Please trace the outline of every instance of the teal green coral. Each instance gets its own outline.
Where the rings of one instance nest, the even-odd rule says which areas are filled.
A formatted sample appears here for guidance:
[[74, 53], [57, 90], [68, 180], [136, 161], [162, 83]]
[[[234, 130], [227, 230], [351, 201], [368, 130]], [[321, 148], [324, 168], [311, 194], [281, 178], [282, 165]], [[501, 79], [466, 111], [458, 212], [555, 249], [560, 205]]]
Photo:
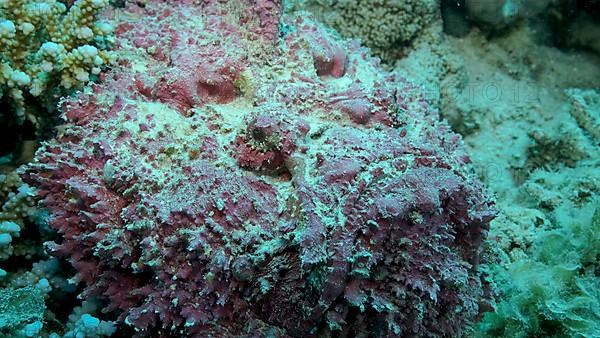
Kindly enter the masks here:
[[42, 321], [45, 309], [45, 305], [43, 295], [36, 287], [27, 287], [19, 289], [0, 289], [0, 336], [15, 336], [18, 332], [23, 330]]
[[[0, 97], [11, 104], [19, 124], [28, 119], [36, 124], [36, 114], [28, 107], [27, 96], [44, 100], [57, 93], [52, 91], [57, 87], [64, 89], [78, 88], [89, 81], [91, 75], [100, 73], [100, 67], [110, 62], [112, 56], [105, 50], [111, 39], [112, 28], [110, 24], [97, 20], [98, 13], [108, 5], [108, 0], [78, 0], [69, 9], [61, 2], [54, 0], [37, 1], [33, 0], [0, 0]], [[56, 98], [52, 97], [49, 101], [56, 104]]]
[[504, 267], [498, 265], [493, 268], [493, 273], [501, 291], [502, 301], [498, 304], [495, 312], [488, 313], [479, 324], [475, 337], [530, 337], [534, 336], [555, 337], [600, 337], [600, 204], [590, 224], [571, 224], [559, 229], [541, 232], [534, 243], [532, 256]]

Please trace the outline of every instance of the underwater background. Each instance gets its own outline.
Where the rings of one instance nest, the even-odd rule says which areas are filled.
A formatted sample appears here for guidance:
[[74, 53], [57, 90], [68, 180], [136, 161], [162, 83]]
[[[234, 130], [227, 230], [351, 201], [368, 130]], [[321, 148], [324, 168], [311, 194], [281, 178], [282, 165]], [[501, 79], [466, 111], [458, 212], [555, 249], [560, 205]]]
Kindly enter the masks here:
[[65, 0], [0, 0], [0, 337], [600, 337], [600, 0]]

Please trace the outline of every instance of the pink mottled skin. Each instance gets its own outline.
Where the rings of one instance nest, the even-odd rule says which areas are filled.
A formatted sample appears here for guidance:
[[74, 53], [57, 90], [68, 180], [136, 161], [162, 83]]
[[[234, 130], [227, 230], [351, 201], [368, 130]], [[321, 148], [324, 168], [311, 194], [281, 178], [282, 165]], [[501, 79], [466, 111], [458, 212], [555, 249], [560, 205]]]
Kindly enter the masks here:
[[318, 76], [323, 77], [331, 76], [329, 77], [339, 78], [345, 75], [348, 60], [346, 52], [341, 45], [341, 43], [331, 38], [332, 33], [328, 32], [322, 27], [315, 26], [310, 24], [303, 24], [303, 18], [298, 18], [297, 23], [298, 27], [305, 37], [306, 41], [310, 46], [313, 58], [313, 64]]
[[133, 5], [118, 14], [118, 48], [128, 57], [87, 94], [64, 100], [65, 131], [38, 151], [35, 162], [26, 169], [22, 178], [37, 187], [44, 206], [52, 213], [49, 222], [62, 238], [47, 245], [52, 254], [67, 258], [78, 272], [75, 278], [83, 287], [82, 297], [97, 296], [125, 327], [131, 327], [139, 337], [428, 337], [459, 336], [487, 305], [488, 288], [477, 269], [482, 241], [495, 210], [479, 182], [472, 177], [460, 137], [452, 133], [406, 80], [390, 76], [355, 42], [343, 42], [309, 17], [281, 15], [280, 2], [263, 0], [166, 2], [149, 0], [143, 8]]

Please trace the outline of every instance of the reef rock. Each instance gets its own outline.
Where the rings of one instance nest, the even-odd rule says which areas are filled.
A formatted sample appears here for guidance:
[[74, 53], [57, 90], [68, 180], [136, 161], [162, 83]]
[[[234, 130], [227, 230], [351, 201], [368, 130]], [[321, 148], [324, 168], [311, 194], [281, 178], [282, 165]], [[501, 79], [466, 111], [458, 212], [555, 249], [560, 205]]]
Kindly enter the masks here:
[[456, 336], [487, 307], [488, 289], [477, 269], [482, 239], [494, 212], [492, 203], [471, 172], [461, 140], [406, 80], [388, 75], [356, 42], [345, 42], [306, 16], [282, 15], [277, 0], [148, 2], [142, 7], [132, 6], [115, 13], [117, 41], [121, 62], [97, 85], [76, 97], [65, 100], [62, 107], [67, 124], [55, 140], [45, 143], [22, 177], [35, 186], [52, 216], [48, 221], [61, 235], [60, 243], [46, 243], [50, 253], [68, 258], [78, 272], [75, 279], [84, 285], [83, 297], [97, 296], [121, 322], [134, 328], [139, 336], [166, 337], [305, 336]]
[[499, 28], [509, 25], [517, 20], [534, 16], [543, 11], [551, 2], [550, 0], [490, 0], [486, 1], [472, 0], [465, 0], [465, 6], [468, 13], [469, 17], [479, 22]]

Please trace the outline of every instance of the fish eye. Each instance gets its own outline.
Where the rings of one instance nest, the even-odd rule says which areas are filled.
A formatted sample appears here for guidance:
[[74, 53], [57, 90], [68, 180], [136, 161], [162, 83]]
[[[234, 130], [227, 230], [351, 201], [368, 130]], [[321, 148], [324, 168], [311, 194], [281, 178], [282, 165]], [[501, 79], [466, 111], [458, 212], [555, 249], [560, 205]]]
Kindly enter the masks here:
[[261, 142], [265, 140], [266, 139], [266, 135], [264, 131], [262, 129], [258, 128], [254, 128], [252, 131], [252, 136], [256, 141]]

